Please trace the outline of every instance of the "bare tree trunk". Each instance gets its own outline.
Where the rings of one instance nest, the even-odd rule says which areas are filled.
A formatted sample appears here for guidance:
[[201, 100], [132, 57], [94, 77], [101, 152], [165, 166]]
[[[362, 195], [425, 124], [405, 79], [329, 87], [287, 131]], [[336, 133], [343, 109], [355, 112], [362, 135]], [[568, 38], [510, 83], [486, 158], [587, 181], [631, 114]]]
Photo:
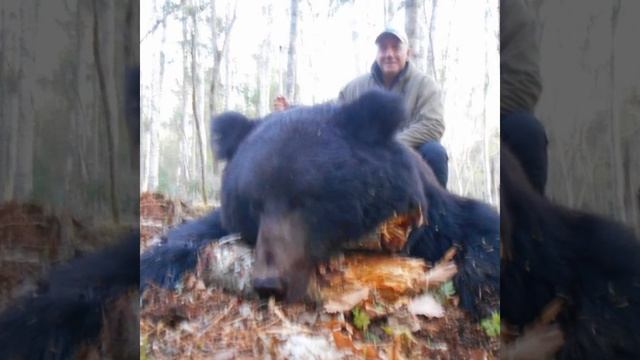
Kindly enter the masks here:
[[6, 95], [8, 92], [6, 81], [9, 75], [5, 69], [7, 49], [7, 27], [6, 23], [7, 19], [5, 7], [6, 7], [4, 2], [0, 4], [0, 54], [5, 55], [0, 57], [0, 79], [6, 80], [1, 82], [0, 83], [0, 119], [5, 120], [0, 122], [0, 203], [5, 201], [5, 192], [4, 185], [8, 179], [6, 171], [8, 165], [6, 155], [8, 153], [9, 133], [7, 126], [8, 113], [6, 107]]
[[214, 116], [216, 109], [216, 105], [217, 85], [220, 69], [221, 57], [218, 51], [217, 38], [218, 38], [217, 21], [216, 0], [211, 0], [210, 5], [210, 24], [212, 39], [212, 43], [211, 45], [213, 53], [213, 57], [211, 81], [209, 91], [209, 112], [210, 116]]
[[[78, 0], [75, 10], [75, 52], [74, 81], [75, 87], [68, 90], [73, 90], [73, 113], [71, 117], [75, 122], [76, 132], [69, 132], [69, 143], [77, 142], [79, 145], [74, 155], [78, 169], [79, 177], [76, 181], [78, 187], [85, 187], [89, 182], [93, 169], [90, 169], [90, 159], [91, 151], [90, 144], [94, 143], [92, 128], [94, 124], [95, 118], [91, 117], [87, 112], [87, 105], [89, 102], [84, 99], [89, 99], [93, 96], [92, 87], [86, 80], [92, 71], [86, 60], [92, 56], [91, 48], [92, 36], [85, 31], [86, 27], [85, 19], [86, 11], [86, 5]], [[69, 185], [74, 175], [70, 170], [65, 176]], [[65, 194], [73, 194], [71, 187]]]
[[35, 19], [38, 3], [28, 2], [15, 2], [2, 5], [0, 49], [0, 117], [0, 176], [0, 202], [9, 200], [26, 201], [30, 199], [33, 186], [34, 108], [32, 90], [35, 84], [34, 72], [35, 60], [32, 52], [35, 33], [33, 29], [25, 28], [31, 24], [35, 24]]
[[229, 99], [232, 88], [231, 83], [231, 76], [230, 57], [228, 53], [227, 52], [224, 56], [225, 71], [224, 100], [224, 108], [227, 109], [229, 108]]
[[390, 24], [393, 20], [396, 11], [394, 1], [392, 0], [385, 0], [384, 3], [384, 19], [385, 25]]
[[161, 14], [158, 12], [155, 13], [161, 18], [161, 40], [159, 48], [159, 64], [157, 78], [152, 85], [155, 88], [150, 99], [149, 98], [152, 117], [148, 121], [148, 153], [146, 166], [146, 178], [145, 186], [146, 190], [156, 190], [159, 183], [159, 165], [160, 149], [158, 129], [157, 123], [160, 121], [163, 89], [164, 82], [165, 64], [166, 59], [164, 50], [166, 41], [166, 31], [167, 25], [166, 21], [169, 10], [167, 6], [168, 2], [163, 2]]
[[35, 47], [35, 31], [26, 29], [27, 24], [37, 24], [35, 17], [37, 2], [21, 2], [20, 15], [20, 41], [21, 45], [19, 54], [20, 60], [20, 69], [22, 77], [20, 82], [19, 109], [19, 113], [17, 147], [15, 169], [16, 169], [13, 196], [15, 200], [22, 201], [28, 200], [31, 194], [33, 186], [33, 156], [34, 134], [34, 101], [32, 91], [35, 85], [35, 61], [34, 54], [30, 53]]
[[[267, 33], [260, 46], [260, 54], [258, 60], [258, 67], [259, 99], [258, 116], [265, 116], [269, 111], [272, 97], [270, 93], [271, 75], [271, 61], [272, 49], [271, 36]], [[262, 10], [262, 15], [269, 21], [267, 26], [271, 26], [272, 22], [272, 4], [263, 5]]]
[[213, 52], [212, 79], [210, 84], [209, 93], [210, 102], [209, 105], [209, 111], [210, 115], [215, 114], [216, 108], [216, 103], [217, 87], [220, 77], [222, 59], [226, 55], [229, 44], [229, 37], [237, 16], [237, 0], [234, 4], [234, 8], [230, 19], [227, 19], [226, 23], [222, 30], [222, 34], [224, 37], [223, 43], [221, 48], [218, 47], [218, 39], [220, 35], [216, 22], [217, 17], [217, 13], [215, 5], [215, 0], [211, 0], [211, 21], [210, 25], [212, 34], [212, 48]]
[[[492, 175], [489, 156], [489, 139], [490, 137], [488, 123], [487, 104], [489, 100], [489, 96], [490, 74], [491, 70], [489, 67], [489, 52], [491, 48], [486, 40], [485, 42], [485, 57], [484, 62], [485, 66], [484, 87], [483, 115], [482, 129], [483, 127], [483, 157], [485, 180], [484, 178], [486, 195], [485, 200], [492, 204], [494, 203], [492, 180]], [[488, 33], [490, 7], [487, 6], [485, 10], [484, 23], [485, 29], [485, 33]]]
[[428, 37], [429, 39], [429, 43], [427, 51], [427, 67], [432, 78], [436, 81], [438, 80], [435, 61], [434, 48], [434, 36], [436, 29], [436, 12], [438, 0], [431, 0], [431, 11], [429, 21], [429, 32]]
[[189, 110], [188, 103], [188, 87], [187, 87], [189, 75], [188, 50], [188, 44], [189, 40], [188, 33], [188, 11], [189, 1], [182, 0], [182, 40], [183, 79], [182, 80], [181, 103], [182, 113], [181, 122], [179, 126], [180, 132], [183, 141], [179, 141], [179, 158], [181, 160], [177, 182], [177, 187], [178, 191], [182, 196], [186, 196], [189, 183], [191, 179], [190, 169], [191, 169], [190, 153], [191, 145], [191, 139], [189, 135], [189, 125], [188, 114]]
[[16, 167], [17, 139], [20, 95], [20, 80], [19, 76], [20, 70], [20, 48], [19, 37], [15, 29], [19, 29], [19, 9], [16, 3], [8, 3], [2, 2], [2, 33], [3, 40], [0, 44], [3, 50], [1, 60], [3, 65], [1, 86], [3, 99], [2, 105], [2, 128], [0, 134], [1, 140], [0, 144], [3, 148], [2, 155], [3, 155], [0, 169], [2, 173], [0, 195], [3, 202], [13, 199], [15, 169]]
[[[237, 1], [235, 1], [231, 19], [227, 19], [226, 24], [222, 32], [224, 36], [223, 44], [221, 48], [218, 47], [218, 37], [220, 36], [216, 22], [217, 17], [217, 13], [215, 5], [215, 0], [211, 0], [210, 9], [211, 7], [211, 19], [210, 25], [212, 36], [212, 43], [213, 59], [211, 81], [209, 89], [209, 116], [213, 116], [217, 112], [218, 85], [220, 81], [222, 59], [225, 59], [225, 80], [229, 85], [229, 68], [228, 49], [230, 42], [230, 35], [236, 20], [237, 14]], [[212, 160], [213, 164], [213, 174], [218, 174], [218, 161], [214, 156]], [[228, 109], [228, 93], [230, 90], [227, 85], [226, 91], [224, 107]]]
[[[141, 126], [140, 130], [141, 134], [141, 149], [140, 172], [140, 191], [143, 192], [149, 191], [149, 180], [150, 146], [151, 139], [149, 127], [147, 124], [148, 122], [144, 115], [141, 119]], [[147, 111], [143, 105], [142, 109], [142, 113], [146, 115]]]
[[116, 161], [114, 142], [114, 136], [112, 126], [112, 115], [108, 96], [105, 76], [100, 51], [98, 14], [97, 7], [98, 0], [93, 0], [93, 50], [101, 96], [102, 101], [107, 141], [107, 153], [109, 172], [109, 187], [111, 210], [112, 217], [115, 223], [119, 223], [119, 209], [117, 193], [117, 179], [115, 175]]
[[616, 48], [615, 43], [621, 4], [621, 0], [614, 0], [612, 7], [611, 22], [611, 48], [609, 69], [611, 85], [610, 96], [611, 137], [612, 173], [615, 188], [614, 192], [617, 206], [614, 206], [614, 211], [618, 212], [617, 218], [623, 222], [627, 221], [627, 217], [624, 196], [624, 190], [622, 154], [622, 150], [620, 134], [620, 127], [618, 115], [615, 111], [618, 107], [616, 96], [616, 70], [615, 72], [616, 60], [615, 56]]
[[416, 67], [422, 71], [424, 71], [424, 62], [423, 32], [419, 15], [422, 11], [423, 2], [416, 0], [405, 0], [405, 29], [411, 50], [410, 60]]
[[197, 70], [196, 66], [197, 60], [197, 39], [198, 35], [197, 26], [197, 12], [194, 6], [191, 13], [192, 26], [191, 41], [191, 60], [192, 88], [192, 110], [194, 118], [194, 123], [196, 131], [196, 135], [197, 149], [199, 157], [200, 181], [200, 187], [202, 199], [204, 204], [207, 205], [205, 170], [205, 164], [203, 146], [203, 138], [200, 126], [201, 125], [198, 117], [197, 100]]
[[[353, 54], [354, 64], [354, 73], [361, 73], [360, 63], [361, 65], [361, 56], [358, 50], [359, 38], [359, 32], [361, 21], [361, 8], [363, 5], [363, 1], [353, 0], [351, 4], [353, 14], [351, 18], [351, 29], [352, 27], [351, 35], [352, 45], [354, 50]], [[368, 4], [364, 2], [365, 6]]]
[[160, 147], [159, 136], [157, 126], [155, 123], [159, 119], [153, 118], [149, 119], [150, 125], [148, 131], [148, 152], [147, 163], [145, 166], [147, 170], [146, 181], [146, 190], [150, 191], [154, 191], [158, 188], [159, 182], [159, 169]]
[[[453, 20], [449, 19], [449, 24], [447, 27], [447, 31], [446, 40], [444, 48], [439, 51], [442, 54], [440, 63], [441, 65], [438, 76], [436, 78], [439, 80], [439, 84], [441, 88], [441, 95], [443, 102], [446, 101], [447, 87], [447, 69], [449, 61], [449, 57], [451, 48], [450, 42], [451, 34], [451, 27], [450, 25]], [[453, 7], [455, 8], [456, 4], [456, 0], [451, 1]]]
[[640, 228], [640, 222], [639, 213], [640, 201], [637, 208], [634, 204], [635, 199], [634, 194], [632, 176], [632, 161], [630, 140], [624, 143], [623, 160], [623, 166], [624, 174], [623, 172], [624, 190], [624, 206], [627, 211], [627, 218], [629, 223], [633, 225], [636, 229]]
[[286, 79], [285, 86], [285, 95], [290, 101], [297, 102], [296, 83], [296, 45], [298, 21], [298, 10], [299, 0], [291, 0], [290, 13], [290, 24], [289, 39], [288, 58]]

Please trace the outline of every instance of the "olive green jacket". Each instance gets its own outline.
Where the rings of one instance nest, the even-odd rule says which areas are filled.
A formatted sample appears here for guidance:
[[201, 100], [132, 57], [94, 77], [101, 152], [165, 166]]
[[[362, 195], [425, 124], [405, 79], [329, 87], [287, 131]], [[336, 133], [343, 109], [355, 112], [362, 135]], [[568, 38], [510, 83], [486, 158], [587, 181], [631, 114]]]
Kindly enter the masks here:
[[500, 106], [501, 114], [523, 111], [532, 112], [539, 98], [542, 88], [539, 66], [540, 58], [538, 36], [538, 26], [533, 11], [528, 3], [523, 0], [500, 0], [500, 69], [501, 73], [500, 80]]
[[[410, 62], [405, 68], [394, 82], [389, 90], [403, 96], [409, 115], [407, 123], [401, 125], [401, 129], [397, 136], [398, 140], [411, 147], [416, 148], [430, 140], [440, 141], [445, 128], [443, 120], [443, 106], [439, 87], [432, 79], [418, 71]], [[363, 93], [373, 88], [384, 88], [378, 64], [374, 63], [370, 73], [359, 77], [353, 80], [342, 89], [337, 100], [342, 103], [353, 101]]]

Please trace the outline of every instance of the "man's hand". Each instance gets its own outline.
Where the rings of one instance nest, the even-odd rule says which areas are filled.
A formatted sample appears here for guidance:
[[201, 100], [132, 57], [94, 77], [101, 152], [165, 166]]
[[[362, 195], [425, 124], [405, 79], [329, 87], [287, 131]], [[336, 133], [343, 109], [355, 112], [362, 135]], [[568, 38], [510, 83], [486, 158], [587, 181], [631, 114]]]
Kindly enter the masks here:
[[273, 105], [274, 111], [281, 111], [286, 109], [290, 106], [287, 100], [284, 96], [280, 95], [274, 99]]
[[508, 360], [526, 360], [549, 359], [553, 359], [556, 354], [564, 343], [564, 336], [561, 330], [557, 324], [548, 325], [538, 324], [530, 328], [525, 330], [523, 334], [514, 341], [507, 344], [501, 343], [501, 354], [500, 358]]

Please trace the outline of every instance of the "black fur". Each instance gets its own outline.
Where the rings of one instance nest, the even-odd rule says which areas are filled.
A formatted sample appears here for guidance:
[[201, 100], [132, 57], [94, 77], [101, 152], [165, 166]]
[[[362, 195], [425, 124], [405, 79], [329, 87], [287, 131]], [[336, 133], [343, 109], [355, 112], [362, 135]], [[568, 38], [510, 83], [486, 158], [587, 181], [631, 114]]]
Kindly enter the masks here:
[[430, 176], [434, 179], [424, 182], [429, 205], [427, 213], [428, 224], [417, 229], [410, 234], [406, 248], [410, 255], [424, 258], [431, 262], [438, 261], [451, 246], [457, 248], [457, 254], [454, 259], [458, 267], [458, 272], [453, 280], [454, 286], [460, 297], [460, 306], [478, 318], [487, 316], [498, 309], [499, 283], [500, 279], [499, 268], [499, 216], [494, 209], [480, 202], [450, 194], [437, 183], [434, 175]]
[[538, 194], [529, 183], [520, 165], [504, 143], [502, 147], [501, 170], [502, 224], [503, 232], [502, 244], [504, 252], [501, 269], [501, 317], [509, 323], [523, 327], [533, 321], [550, 301], [557, 297], [565, 299], [566, 306], [557, 318], [565, 335], [565, 342], [556, 358], [563, 359], [640, 359], [640, 336], [637, 330], [640, 324], [640, 243], [631, 230], [605, 218], [557, 206]]
[[[461, 298], [461, 306], [477, 316], [484, 316], [497, 307], [499, 259], [499, 223], [496, 211], [477, 201], [452, 195], [438, 185], [430, 169], [415, 152], [394, 140], [394, 133], [407, 117], [400, 96], [378, 90], [367, 93], [353, 103], [342, 106], [331, 104], [297, 108], [270, 115], [248, 127], [246, 118], [226, 113], [213, 120], [214, 148], [223, 151], [221, 155], [229, 160], [223, 176], [222, 189], [221, 225], [228, 231], [241, 233], [244, 240], [253, 245], [258, 241], [261, 219], [284, 217], [289, 213], [301, 214], [306, 232], [304, 238], [308, 261], [313, 262], [323, 260], [339, 250], [342, 242], [365, 235], [395, 213], [403, 213], [418, 207], [424, 210], [427, 225], [412, 233], [407, 252], [434, 262], [452, 245], [460, 248], [455, 258], [460, 270], [454, 281]], [[149, 278], [168, 286], [176, 280], [175, 271], [169, 271], [171, 281], [163, 282], [162, 269], [171, 266], [169, 258], [179, 257], [180, 272], [195, 264], [195, 256], [187, 255], [197, 247], [165, 247], [163, 258], [149, 272], [143, 271], [143, 287]], [[143, 255], [143, 270], [154, 256]]]
[[97, 339], [103, 324], [104, 307], [107, 302], [116, 298], [127, 291], [138, 287], [139, 276], [136, 270], [139, 266], [139, 234], [135, 233], [125, 238], [116, 245], [67, 263], [54, 269], [36, 292], [17, 300], [0, 314], [0, 353], [3, 359], [62, 359], [73, 358], [78, 346]]
[[211, 123], [211, 138], [213, 151], [221, 160], [228, 160], [233, 156], [236, 151], [238, 146], [244, 138], [253, 128], [255, 123], [250, 120], [243, 115], [235, 112], [227, 112], [218, 116]]
[[168, 232], [162, 244], [155, 245], [143, 253], [140, 260], [140, 287], [143, 291], [151, 282], [163, 287], [173, 287], [179, 281], [185, 272], [194, 269], [196, 265], [198, 252], [203, 246], [228, 234], [222, 227], [220, 219], [220, 210], [215, 210], [201, 218], [176, 227]]

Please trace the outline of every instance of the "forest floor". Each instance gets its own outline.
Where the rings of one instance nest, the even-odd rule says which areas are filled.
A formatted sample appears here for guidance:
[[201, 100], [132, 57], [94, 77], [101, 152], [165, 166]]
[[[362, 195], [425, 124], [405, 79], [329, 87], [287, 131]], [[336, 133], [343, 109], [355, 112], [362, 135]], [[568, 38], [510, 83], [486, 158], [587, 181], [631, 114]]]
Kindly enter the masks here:
[[[415, 298], [399, 297], [383, 311], [366, 301], [330, 310], [317, 302], [288, 304], [227, 291], [204, 279], [199, 271], [184, 277], [177, 291], [151, 287], [143, 293], [140, 318], [141, 359], [426, 359], [489, 359], [498, 358], [500, 324], [498, 316], [478, 323], [457, 307], [457, 297], [450, 281]], [[153, 244], [156, 237], [184, 219], [196, 217], [207, 209], [192, 209], [180, 201], [171, 200], [161, 195], [145, 193], [141, 197], [141, 249]], [[419, 297], [428, 301], [417, 311], [413, 300]], [[198, 264], [199, 269], [209, 265]]]

